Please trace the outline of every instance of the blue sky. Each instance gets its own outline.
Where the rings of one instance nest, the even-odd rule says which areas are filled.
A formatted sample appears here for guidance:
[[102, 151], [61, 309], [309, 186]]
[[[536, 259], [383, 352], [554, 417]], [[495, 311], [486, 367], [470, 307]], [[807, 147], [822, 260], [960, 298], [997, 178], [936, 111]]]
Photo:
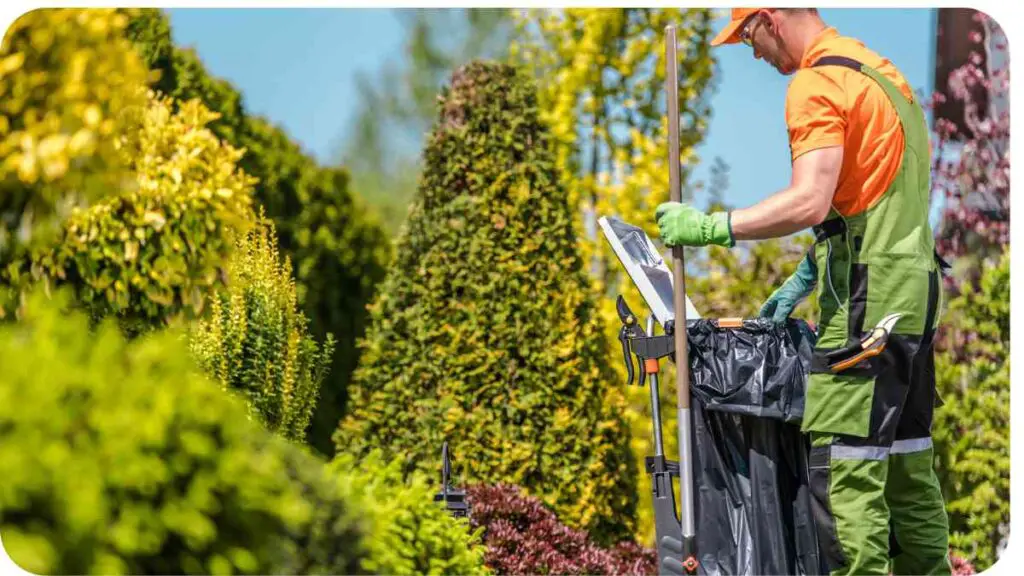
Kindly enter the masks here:
[[[388, 59], [399, 58], [405, 37], [399, 21], [390, 10], [362, 8], [327, 9], [169, 9], [176, 44], [195, 48], [211, 73], [229, 80], [243, 93], [247, 108], [281, 126], [309, 152], [324, 162], [330, 161], [355, 114], [357, 98], [354, 80], [356, 72], [373, 73]], [[720, 155], [731, 167], [726, 201], [744, 206], [753, 203], [788, 185], [790, 168], [783, 112], [784, 97], [788, 81], [765, 63], [754, 60], [748, 48], [741, 45], [718, 48], [721, 74], [712, 102], [713, 115], [706, 141], [698, 151], [705, 161], [696, 176], [704, 179], [713, 158]], [[834, 9], [821, 9], [823, 18], [845, 35], [854, 36], [898, 65], [915, 88], [930, 90], [933, 46], [933, 12], [929, 9]]]

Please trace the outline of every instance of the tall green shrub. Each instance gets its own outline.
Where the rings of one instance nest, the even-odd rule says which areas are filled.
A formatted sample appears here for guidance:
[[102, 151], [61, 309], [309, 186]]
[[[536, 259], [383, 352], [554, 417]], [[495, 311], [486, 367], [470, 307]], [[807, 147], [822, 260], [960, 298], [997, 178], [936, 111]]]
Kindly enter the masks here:
[[321, 461], [249, 420], [242, 402], [206, 379], [194, 366], [179, 333], [160, 331], [127, 343], [109, 321], [90, 332], [86, 318], [78, 312], [67, 313], [63, 291], [54, 302], [40, 296], [29, 302], [23, 321], [0, 327], [0, 497], [0, 537], [10, 558], [30, 572], [51, 574], [318, 573], [357, 574], [365, 551], [358, 512], [343, 500]]
[[261, 216], [255, 226], [237, 242], [228, 266], [226, 286], [211, 299], [209, 314], [195, 324], [190, 335], [190, 348], [203, 368], [222, 386], [239, 391], [245, 395], [251, 408], [268, 428], [290, 439], [304, 441], [321, 384], [328, 369], [334, 342], [330, 334], [322, 347], [308, 334], [306, 317], [297, 309], [295, 288], [289, 260], [280, 260], [273, 224]]
[[421, 473], [403, 476], [401, 459], [385, 461], [376, 450], [360, 460], [349, 454], [341, 454], [328, 465], [345, 499], [360, 508], [367, 531], [367, 553], [361, 567], [372, 574], [407, 575], [435, 574], [482, 575], [491, 573], [484, 564], [486, 550], [482, 543], [480, 531], [473, 531], [467, 520], [453, 518], [444, 507], [432, 499], [440, 489], [440, 483]]
[[172, 30], [163, 11], [143, 8], [128, 24], [128, 35], [151, 68], [160, 74], [152, 87], [181, 101], [198, 98], [220, 117], [209, 125], [214, 134], [229, 144], [247, 151], [238, 164], [245, 172], [255, 177], [254, 197], [274, 223], [278, 233], [280, 249], [292, 261], [299, 304], [310, 320], [310, 331], [321, 341], [330, 332], [337, 340], [337, 349], [323, 387], [310, 429], [310, 443], [325, 455], [332, 451], [330, 436], [342, 415], [347, 398], [348, 381], [358, 359], [355, 343], [365, 330], [366, 307], [383, 276], [390, 254], [390, 242], [376, 215], [368, 210], [350, 191], [348, 173], [342, 168], [321, 166], [277, 126], [246, 111], [242, 95], [229, 83], [210, 74], [194, 51], [175, 47], [170, 36]]
[[977, 291], [967, 291], [950, 301], [944, 322], [948, 327], [942, 350], [936, 357], [936, 375], [943, 406], [937, 410], [933, 431], [937, 466], [950, 517], [951, 543], [954, 553], [972, 560], [978, 571], [991, 567], [1005, 540], [1009, 526], [1010, 487], [1009, 483], [1010, 367], [1010, 262], [1008, 248], [997, 264], [982, 271]]
[[437, 120], [424, 152], [425, 172], [404, 233], [398, 241], [397, 259], [371, 308], [372, 320], [352, 389], [351, 413], [340, 425], [335, 439], [338, 451], [362, 454], [380, 446], [388, 457], [401, 456], [410, 468], [436, 469], [436, 455], [445, 438], [462, 458], [466, 483], [515, 483], [553, 507], [568, 525], [587, 528], [603, 541], [628, 538], [634, 526], [637, 492], [621, 393], [607, 363], [610, 356], [577, 247], [572, 212], [554, 164], [547, 130], [540, 120], [533, 83], [510, 66], [475, 62], [457, 70], [440, 99]]
[[73, 213], [63, 227], [57, 243], [51, 250], [38, 253], [32, 263], [33, 272], [50, 281], [74, 286], [79, 300], [97, 317], [115, 314], [129, 332], [135, 333], [164, 324], [180, 315], [195, 316], [203, 310], [208, 290], [218, 284], [236, 237], [252, 224], [251, 178], [236, 166], [242, 152], [220, 141], [206, 126], [217, 117], [197, 100], [181, 103], [175, 111], [169, 98], [151, 93], [148, 107], [124, 111], [137, 117], [135, 128], [119, 137], [120, 149], [136, 178], [132, 186], [95, 205]]

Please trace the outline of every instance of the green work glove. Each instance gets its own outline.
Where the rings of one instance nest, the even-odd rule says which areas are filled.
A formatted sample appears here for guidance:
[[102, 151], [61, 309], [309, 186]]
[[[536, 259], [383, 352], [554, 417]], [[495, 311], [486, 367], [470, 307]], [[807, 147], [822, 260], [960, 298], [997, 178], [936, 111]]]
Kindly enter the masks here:
[[817, 266], [808, 253], [802, 260], [793, 274], [777, 289], [770, 296], [763, 305], [760, 311], [760, 317], [771, 317], [775, 323], [784, 323], [798, 304], [812, 293], [817, 282]]
[[736, 244], [732, 235], [728, 212], [718, 212], [707, 214], [689, 205], [675, 202], [667, 202], [659, 205], [655, 211], [662, 241], [669, 246], [704, 246], [713, 244], [732, 248]]

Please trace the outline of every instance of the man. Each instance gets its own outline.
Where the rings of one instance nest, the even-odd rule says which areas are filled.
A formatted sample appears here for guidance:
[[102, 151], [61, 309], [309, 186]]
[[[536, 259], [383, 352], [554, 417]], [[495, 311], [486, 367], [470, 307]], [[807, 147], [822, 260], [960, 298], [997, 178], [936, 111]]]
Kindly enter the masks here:
[[891, 62], [823, 23], [816, 9], [733, 9], [730, 21], [711, 45], [745, 43], [783, 75], [792, 75], [785, 107], [792, 161], [791, 186], [746, 209], [708, 214], [686, 204], [664, 203], [655, 212], [663, 240], [670, 246], [735, 245], [735, 241], [776, 238], [813, 228], [815, 243], [794, 274], [765, 302], [761, 313], [783, 322], [797, 304], [817, 287], [820, 308], [816, 361], [828, 352], [851, 345], [888, 313], [902, 313], [884, 353], [837, 374], [819, 365], [808, 378], [802, 427], [811, 439], [809, 476], [820, 543], [833, 574], [949, 574], [947, 517], [934, 468], [930, 431], [936, 399], [932, 345], [940, 304], [939, 266], [929, 222], [930, 148], [923, 112], [907, 82]]

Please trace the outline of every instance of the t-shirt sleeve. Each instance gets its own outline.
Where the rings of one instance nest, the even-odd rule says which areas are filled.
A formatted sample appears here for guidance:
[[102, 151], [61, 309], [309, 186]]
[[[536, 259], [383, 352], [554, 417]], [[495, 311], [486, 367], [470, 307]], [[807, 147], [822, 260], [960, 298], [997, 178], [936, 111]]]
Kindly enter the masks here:
[[786, 104], [786, 120], [792, 160], [811, 150], [843, 144], [845, 140], [846, 122], [846, 94], [842, 87], [832, 78], [817, 70], [801, 70], [796, 74], [787, 91]]

